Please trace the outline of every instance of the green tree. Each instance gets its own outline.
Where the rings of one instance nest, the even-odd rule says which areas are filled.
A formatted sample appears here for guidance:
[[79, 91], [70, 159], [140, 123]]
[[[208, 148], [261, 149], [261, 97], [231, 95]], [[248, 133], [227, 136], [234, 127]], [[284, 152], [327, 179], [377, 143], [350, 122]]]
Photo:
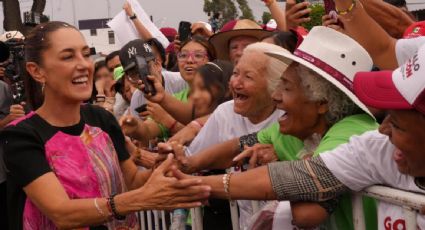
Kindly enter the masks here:
[[270, 12], [263, 12], [262, 19], [262, 24], [267, 24], [272, 18], [272, 16]]
[[310, 7], [312, 10], [310, 14], [311, 21], [303, 24], [302, 26], [306, 28], [308, 30], [310, 30], [312, 27], [317, 26], [322, 24], [322, 20], [321, 19], [325, 12], [324, 6], [321, 4], [312, 4]]
[[235, 5], [233, 1], [231, 0], [204, 0], [204, 4], [203, 11], [209, 15], [210, 16], [212, 16], [219, 12], [220, 16], [219, 22], [220, 28], [223, 23], [236, 19], [238, 16], [237, 10]]
[[[235, 0], [237, 1], [231, 0], [204, 0], [204, 4], [203, 11], [211, 17], [217, 13], [221, 14], [220, 15], [219, 24], [220, 26], [227, 22], [235, 19], [240, 18], [255, 20], [251, 9], [248, 4], [247, 0]], [[235, 3], [237, 3], [240, 11], [243, 15], [239, 15]]]
[[255, 21], [255, 19], [253, 15], [252, 11], [247, 2], [247, 0], [236, 0], [239, 5], [239, 8], [242, 13], [243, 14], [239, 17], [242, 19], [250, 19]]

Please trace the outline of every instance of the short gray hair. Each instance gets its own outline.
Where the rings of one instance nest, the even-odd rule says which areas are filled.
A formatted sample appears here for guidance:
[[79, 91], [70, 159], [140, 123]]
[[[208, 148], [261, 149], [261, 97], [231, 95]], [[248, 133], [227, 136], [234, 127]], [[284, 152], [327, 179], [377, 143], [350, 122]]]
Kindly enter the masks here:
[[317, 73], [306, 67], [300, 64], [295, 67], [298, 75], [301, 79], [301, 84], [307, 97], [312, 101], [318, 102], [319, 101], [326, 101], [328, 106], [328, 110], [325, 116], [326, 121], [329, 126], [331, 126], [346, 117], [352, 115], [361, 113], [362, 111], [348, 96], [331, 83]]
[[281, 51], [285, 52], [286, 50], [279, 46], [273, 44], [262, 42], [258, 42], [249, 45], [244, 49], [243, 53], [258, 52], [264, 54], [266, 59], [266, 66], [265, 66], [267, 73], [266, 78], [267, 76], [267, 83], [268, 91], [271, 95], [274, 91], [279, 83], [281, 75], [285, 71], [288, 66], [287, 64], [282, 62], [275, 58], [273, 58], [267, 55], [266, 52], [277, 52]]

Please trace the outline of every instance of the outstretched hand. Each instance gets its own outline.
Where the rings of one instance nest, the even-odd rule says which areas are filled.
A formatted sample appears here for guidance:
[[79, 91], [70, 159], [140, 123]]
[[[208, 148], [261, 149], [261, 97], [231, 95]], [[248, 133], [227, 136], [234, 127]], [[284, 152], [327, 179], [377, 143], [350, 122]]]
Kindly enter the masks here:
[[254, 168], [258, 166], [265, 165], [271, 162], [277, 161], [278, 159], [277, 155], [273, 147], [273, 145], [267, 144], [257, 144], [251, 147], [245, 147], [245, 150], [233, 159], [234, 162], [238, 162], [244, 159], [245, 158], [249, 158], [249, 167], [250, 169]]
[[[166, 159], [159, 167], [155, 169], [150, 177], [143, 187], [139, 188], [143, 191], [143, 210], [150, 210], [154, 209], [159, 210], [170, 210], [180, 208], [189, 208], [201, 206], [203, 201], [209, 198], [211, 187], [203, 184], [201, 179], [192, 177], [181, 172], [173, 166], [173, 155], [169, 154]], [[166, 176], [171, 175], [173, 176]]]

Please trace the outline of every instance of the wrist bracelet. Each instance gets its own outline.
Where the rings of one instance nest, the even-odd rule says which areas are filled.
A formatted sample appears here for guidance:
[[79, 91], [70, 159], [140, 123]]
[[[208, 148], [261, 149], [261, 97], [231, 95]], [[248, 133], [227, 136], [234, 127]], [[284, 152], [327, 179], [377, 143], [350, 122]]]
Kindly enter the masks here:
[[97, 210], [100, 215], [107, 218], [108, 219], [110, 219], [112, 217], [112, 213], [105, 214], [105, 213], [100, 207], [97, 202], [97, 198], [94, 199], [94, 204]]
[[97, 96], [96, 94], [96, 102], [105, 102], [106, 98], [106, 97], [107, 96], [103, 95], [98, 94]]
[[223, 175], [223, 182], [224, 190], [228, 197], [228, 200], [231, 201], [230, 190], [230, 180], [232, 173], [233, 172], [229, 172], [229, 173]]
[[339, 10], [335, 5], [335, 11], [336, 11], [338, 15], [345, 15], [349, 13], [353, 10], [356, 5], [356, 0], [352, 0], [352, 4], [347, 8], [349, 9], [343, 10]]
[[133, 20], [137, 18], [137, 15], [134, 13], [133, 15], [129, 17], [132, 21]]
[[117, 213], [115, 205], [114, 198], [116, 195], [117, 194], [113, 194], [108, 198], [108, 202], [107, 203], [109, 207], [108, 209], [110, 210], [113, 216], [116, 220], [123, 220], [127, 217], [126, 216], [120, 215]]

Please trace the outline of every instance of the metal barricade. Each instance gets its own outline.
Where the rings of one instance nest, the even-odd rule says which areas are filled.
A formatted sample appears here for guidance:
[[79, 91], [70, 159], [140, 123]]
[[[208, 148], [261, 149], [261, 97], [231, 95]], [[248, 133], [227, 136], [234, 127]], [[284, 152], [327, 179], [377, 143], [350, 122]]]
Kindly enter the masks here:
[[358, 193], [353, 194], [353, 214], [354, 226], [356, 230], [365, 230], [365, 225], [363, 207], [362, 196], [366, 196], [374, 198], [380, 201], [384, 201], [402, 207], [404, 211], [405, 221], [407, 230], [417, 230], [417, 224], [416, 220], [417, 216], [417, 212], [421, 210], [422, 207], [425, 207], [425, 195], [405, 191], [383, 186], [371, 186], [362, 191]]

